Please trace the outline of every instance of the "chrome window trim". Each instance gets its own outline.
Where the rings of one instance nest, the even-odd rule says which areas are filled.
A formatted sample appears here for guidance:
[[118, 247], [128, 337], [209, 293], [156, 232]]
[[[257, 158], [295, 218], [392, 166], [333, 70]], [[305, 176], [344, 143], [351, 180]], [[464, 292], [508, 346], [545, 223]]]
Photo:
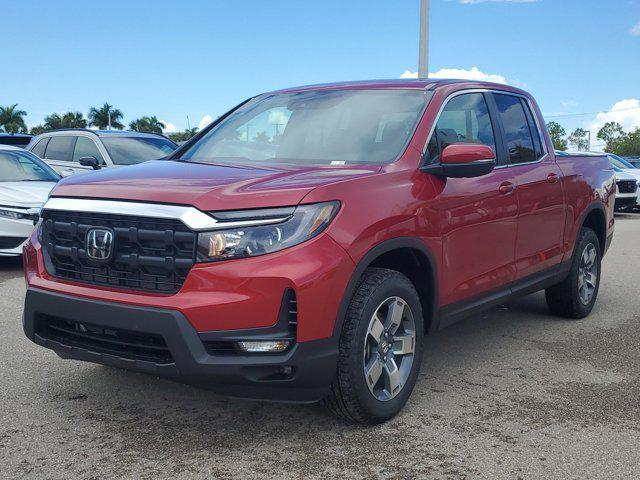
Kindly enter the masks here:
[[[520, 163], [500, 165], [496, 166], [495, 169], [509, 168], [540, 163], [549, 157], [549, 151], [547, 146], [546, 139], [540, 125], [540, 121], [532, 104], [530, 99], [525, 95], [519, 93], [503, 90], [486, 88], [475, 88], [471, 89], [465, 89], [456, 91], [447, 96], [439, 110], [432, 125], [428, 136], [423, 148], [423, 157], [427, 151], [429, 143], [433, 135], [438, 122], [447, 104], [454, 98], [460, 95], [475, 93], [491, 93], [515, 96], [524, 99], [530, 110], [532, 116], [535, 122], [543, 149], [543, 155], [535, 161]], [[494, 137], [497, 132], [494, 126], [492, 125], [494, 132]]]
[[177, 205], [121, 201], [73, 198], [65, 197], [50, 197], [41, 210], [71, 211], [76, 212], [99, 213], [179, 220], [192, 230], [199, 231], [233, 228], [240, 228], [252, 226], [280, 223], [288, 219], [289, 217], [227, 222], [221, 222], [194, 207]]

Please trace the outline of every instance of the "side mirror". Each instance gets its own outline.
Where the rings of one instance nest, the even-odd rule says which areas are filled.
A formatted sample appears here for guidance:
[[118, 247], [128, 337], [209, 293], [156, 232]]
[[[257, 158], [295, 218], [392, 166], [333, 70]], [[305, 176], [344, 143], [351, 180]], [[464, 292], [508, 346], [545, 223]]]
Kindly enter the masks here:
[[100, 163], [97, 158], [96, 158], [92, 156], [86, 156], [88, 157], [83, 157], [79, 159], [79, 161], [80, 165], [90, 167], [96, 170], [100, 169], [101, 167]]
[[467, 178], [483, 176], [491, 172], [496, 167], [496, 159], [495, 154], [492, 148], [486, 145], [480, 144], [467, 144], [461, 143], [447, 146], [442, 152], [439, 164], [427, 165], [421, 168], [421, 171], [443, 177], [458, 178]]

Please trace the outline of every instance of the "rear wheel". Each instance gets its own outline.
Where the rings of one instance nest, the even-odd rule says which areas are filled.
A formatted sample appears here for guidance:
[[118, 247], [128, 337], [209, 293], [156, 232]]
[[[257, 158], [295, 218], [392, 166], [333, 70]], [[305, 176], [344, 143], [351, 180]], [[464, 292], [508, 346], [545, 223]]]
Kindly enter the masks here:
[[545, 293], [548, 306], [553, 313], [562, 317], [578, 319], [586, 317], [592, 310], [596, 300], [599, 289], [601, 266], [601, 248], [597, 236], [594, 231], [588, 228], [582, 228], [576, 246], [569, 273], [564, 281], [547, 289]]
[[376, 424], [392, 418], [403, 408], [415, 384], [421, 362], [423, 338], [423, 319], [419, 297], [412, 283], [403, 275], [393, 270], [370, 268], [365, 273], [351, 300], [345, 320], [339, 346], [339, 361], [337, 374], [325, 403], [333, 413], [352, 423]]

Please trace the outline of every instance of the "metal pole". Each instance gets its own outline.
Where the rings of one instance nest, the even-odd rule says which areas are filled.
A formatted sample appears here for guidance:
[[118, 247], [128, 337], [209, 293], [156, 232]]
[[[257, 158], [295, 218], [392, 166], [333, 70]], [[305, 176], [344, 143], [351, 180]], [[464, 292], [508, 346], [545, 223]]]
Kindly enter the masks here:
[[108, 124], [107, 129], [110, 130], [111, 130], [111, 113], [109, 108], [108, 111]]
[[429, 22], [430, 0], [421, 0], [420, 23], [419, 54], [419, 71], [418, 69], [419, 78], [428, 78], [429, 56]]

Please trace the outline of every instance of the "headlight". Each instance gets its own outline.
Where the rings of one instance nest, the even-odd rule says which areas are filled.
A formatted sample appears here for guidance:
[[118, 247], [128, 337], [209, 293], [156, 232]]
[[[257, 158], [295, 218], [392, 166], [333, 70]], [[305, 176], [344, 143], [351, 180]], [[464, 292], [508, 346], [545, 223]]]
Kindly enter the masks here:
[[14, 209], [4, 208], [0, 210], [0, 218], [6, 218], [15, 220], [24, 219], [29, 219], [36, 222], [39, 216], [40, 209], [35, 208], [27, 209]]
[[[234, 219], [234, 225], [245, 223], [248, 225], [231, 228], [224, 228], [225, 222], [220, 222], [221, 229], [217, 230], [199, 233], [198, 238], [197, 261], [203, 262], [254, 256], [275, 252], [298, 244], [314, 237], [325, 229], [339, 210], [339, 201], [297, 206], [285, 219], [271, 219], [262, 215], [263, 220], [255, 220], [262, 217], [260, 210], [242, 212], [243, 217], [239, 218], [235, 211], [227, 217]], [[261, 212], [273, 212], [273, 208]], [[254, 225], [257, 223], [270, 223], [262, 225]]]

